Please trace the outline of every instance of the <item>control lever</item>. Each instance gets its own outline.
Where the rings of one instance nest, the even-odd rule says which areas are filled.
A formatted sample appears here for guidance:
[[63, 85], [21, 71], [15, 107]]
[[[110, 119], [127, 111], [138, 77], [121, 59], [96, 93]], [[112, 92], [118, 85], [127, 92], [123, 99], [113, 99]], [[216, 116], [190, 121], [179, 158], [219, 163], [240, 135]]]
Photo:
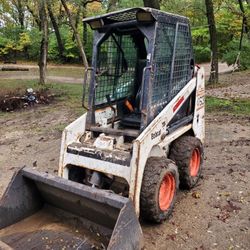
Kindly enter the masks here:
[[113, 106], [111, 100], [110, 95], [106, 95], [107, 102], [112, 110], [113, 110], [114, 113], [112, 119], [112, 128], [114, 128], [114, 123], [116, 114], [116, 110]]

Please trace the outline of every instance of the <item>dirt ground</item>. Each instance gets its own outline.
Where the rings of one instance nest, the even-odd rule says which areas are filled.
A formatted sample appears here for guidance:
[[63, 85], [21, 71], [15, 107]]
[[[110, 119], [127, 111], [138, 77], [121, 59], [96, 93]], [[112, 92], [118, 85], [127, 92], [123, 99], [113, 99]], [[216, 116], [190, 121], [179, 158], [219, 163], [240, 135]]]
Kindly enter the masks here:
[[[180, 191], [172, 217], [161, 225], [153, 225], [142, 222], [146, 249], [195, 249], [199, 250], [212, 249], [250, 249], [250, 125], [250, 117], [238, 117], [231, 114], [214, 114], [208, 113], [206, 117], [206, 130], [205, 159], [202, 177], [197, 187], [190, 191]], [[64, 126], [74, 120], [79, 114], [61, 104], [52, 107], [46, 106], [15, 113], [0, 115], [0, 196], [2, 195], [12, 175], [17, 168], [26, 165], [30, 166], [40, 171], [47, 171], [53, 174], [57, 174], [58, 159], [60, 147], [61, 133]], [[221, 96], [224, 89], [234, 89], [230, 93], [230, 97], [236, 96], [249, 98], [249, 89], [250, 80], [249, 73], [243, 76], [239, 72], [232, 75], [225, 75], [221, 78], [225, 87], [209, 89], [206, 94], [214, 96]]]
[[[246, 71], [243, 75], [242, 72], [234, 72], [233, 74], [229, 73], [221, 75], [220, 78], [220, 82], [222, 86], [218, 89], [219, 88], [210, 88], [206, 90], [206, 94], [210, 96], [214, 96], [214, 97], [230, 99], [231, 98], [250, 98], [250, 71]], [[232, 82], [233, 81], [236, 81], [233, 85]]]

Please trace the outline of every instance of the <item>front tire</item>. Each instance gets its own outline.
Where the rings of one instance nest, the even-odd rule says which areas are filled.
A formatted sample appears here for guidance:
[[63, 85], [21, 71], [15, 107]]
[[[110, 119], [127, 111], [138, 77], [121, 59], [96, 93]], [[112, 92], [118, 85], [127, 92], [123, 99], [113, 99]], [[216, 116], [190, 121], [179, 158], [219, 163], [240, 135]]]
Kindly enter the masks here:
[[163, 158], [155, 157], [150, 157], [147, 161], [144, 172], [141, 191], [140, 201], [141, 215], [143, 219], [153, 222], [160, 223], [167, 219], [170, 215], [172, 213], [175, 202], [176, 197], [176, 193], [179, 185], [179, 178], [177, 166], [170, 160], [166, 158], [162, 157]]

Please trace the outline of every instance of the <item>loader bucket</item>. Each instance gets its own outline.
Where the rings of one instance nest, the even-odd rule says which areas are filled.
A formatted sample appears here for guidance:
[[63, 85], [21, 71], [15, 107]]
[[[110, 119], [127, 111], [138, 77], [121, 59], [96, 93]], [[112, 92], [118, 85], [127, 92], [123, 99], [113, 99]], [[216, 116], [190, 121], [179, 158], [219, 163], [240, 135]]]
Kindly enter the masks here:
[[55, 176], [45, 173], [41, 173], [25, 167], [17, 172], [13, 177], [0, 202], [0, 249], [110, 249], [127, 249], [141, 249], [143, 245], [143, 240], [142, 231], [139, 223], [132, 203], [130, 199], [102, 190], [80, 184]]

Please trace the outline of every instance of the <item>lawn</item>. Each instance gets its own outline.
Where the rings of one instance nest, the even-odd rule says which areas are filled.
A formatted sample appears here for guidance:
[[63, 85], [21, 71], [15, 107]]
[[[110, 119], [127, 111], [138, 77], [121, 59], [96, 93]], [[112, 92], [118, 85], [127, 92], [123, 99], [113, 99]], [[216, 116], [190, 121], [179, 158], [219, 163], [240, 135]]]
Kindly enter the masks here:
[[[47, 75], [50, 77], [63, 77], [78, 78], [82, 78], [83, 80], [84, 74], [84, 68], [82, 67], [76, 67], [52, 66], [47, 68]], [[21, 77], [39, 77], [39, 69], [37, 68], [31, 67], [30, 66], [29, 71], [22, 71], [24, 72], [16, 71], [0, 71], [0, 74], [1, 76], [6, 78], [10, 76], [11, 77], [17, 76], [15, 77], [17, 77], [21, 75]]]
[[[82, 91], [83, 87], [79, 84], [50, 82], [43, 86], [37, 84], [37, 80], [20, 80], [10, 79], [6, 80], [0, 78], [0, 96], [10, 92], [25, 93], [26, 88], [33, 88], [34, 90], [38, 90], [41, 88], [47, 88], [52, 93], [56, 96], [55, 103], [57, 107], [61, 105], [66, 106], [73, 108], [82, 112], [81, 104], [82, 100]], [[226, 99], [214, 97], [210, 97], [206, 97], [206, 112], [212, 112], [231, 113], [237, 115], [250, 115], [250, 99]]]
[[43, 86], [37, 84], [37, 80], [15, 80], [11, 79], [7, 80], [0, 79], [0, 96], [3, 96], [7, 94], [11, 93], [12, 95], [19, 94], [23, 95], [27, 88], [33, 88], [35, 92], [43, 88], [47, 89], [51, 94], [55, 95], [55, 99], [50, 107], [50, 109], [58, 108], [64, 106], [66, 106], [82, 113], [82, 106], [81, 108], [82, 100], [82, 85], [76, 84], [57, 83], [51, 82]]
[[206, 111], [211, 113], [214, 112], [231, 113], [237, 115], [250, 115], [250, 99], [225, 99], [214, 97], [206, 97]]

